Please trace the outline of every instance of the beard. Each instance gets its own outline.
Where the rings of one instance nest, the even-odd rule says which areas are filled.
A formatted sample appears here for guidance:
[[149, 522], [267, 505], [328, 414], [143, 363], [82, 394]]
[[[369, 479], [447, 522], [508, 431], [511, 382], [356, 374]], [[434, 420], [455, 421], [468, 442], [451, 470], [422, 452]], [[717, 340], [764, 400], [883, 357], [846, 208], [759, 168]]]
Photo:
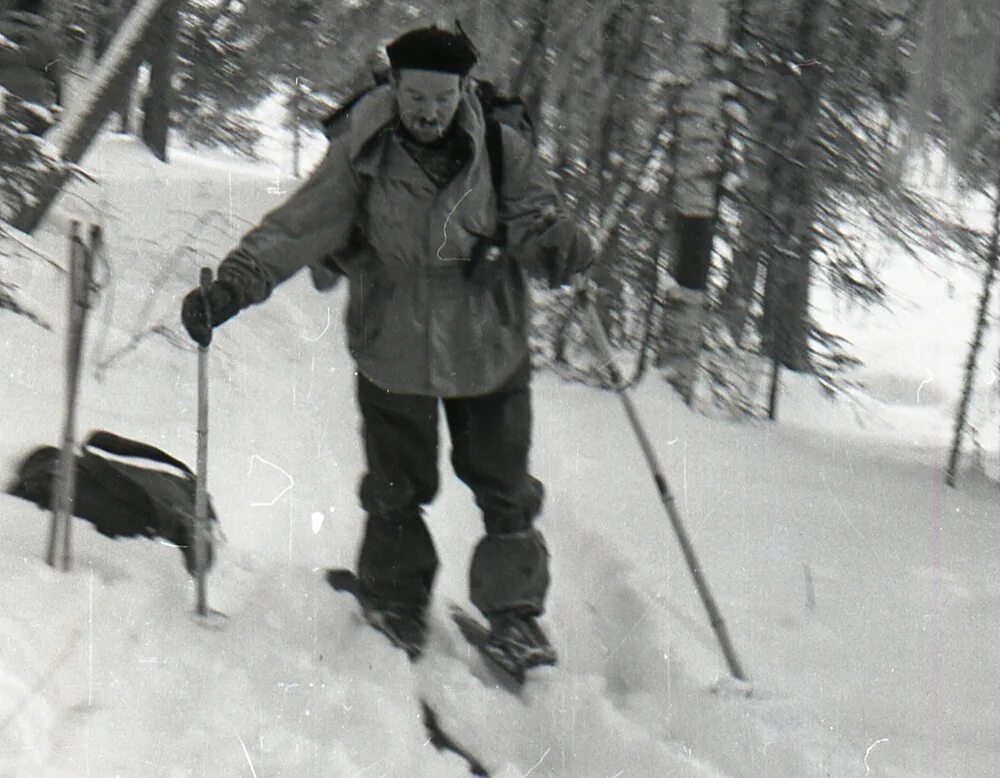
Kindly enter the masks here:
[[442, 123], [435, 121], [416, 120], [410, 122], [407, 128], [411, 135], [420, 142], [427, 143], [433, 143], [440, 140], [445, 134], [447, 128]]

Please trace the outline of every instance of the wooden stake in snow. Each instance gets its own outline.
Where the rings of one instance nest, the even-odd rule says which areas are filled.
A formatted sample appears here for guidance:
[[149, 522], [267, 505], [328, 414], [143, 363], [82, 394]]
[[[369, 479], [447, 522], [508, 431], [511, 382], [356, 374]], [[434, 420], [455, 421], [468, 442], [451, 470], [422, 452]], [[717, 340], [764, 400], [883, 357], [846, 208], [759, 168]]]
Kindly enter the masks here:
[[80, 224], [73, 221], [70, 230], [70, 260], [69, 313], [67, 330], [66, 407], [62, 442], [53, 489], [53, 508], [46, 561], [51, 566], [69, 570], [71, 565], [71, 523], [75, 491], [75, 438], [76, 412], [87, 311], [89, 310], [94, 256], [100, 247], [101, 231], [97, 225], [92, 225], [90, 246], [85, 245], [80, 236]]
[[[209, 345], [198, 346], [198, 404], [197, 427], [197, 477], [195, 507], [195, 524], [193, 531], [195, 550], [195, 569], [197, 594], [196, 609], [198, 615], [204, 617], [208, 615], [206, 587], [206, 572], [208, 564], [209, 526], [207, 480], [208, 412], [208, 363]], [[213, 275], [211, 268], [206, 267], [201, 270], [200, 283], [205, 303], [207, 321], [211, 322], [211, 313], [208, 309], [208, 293], [212, 283]]]

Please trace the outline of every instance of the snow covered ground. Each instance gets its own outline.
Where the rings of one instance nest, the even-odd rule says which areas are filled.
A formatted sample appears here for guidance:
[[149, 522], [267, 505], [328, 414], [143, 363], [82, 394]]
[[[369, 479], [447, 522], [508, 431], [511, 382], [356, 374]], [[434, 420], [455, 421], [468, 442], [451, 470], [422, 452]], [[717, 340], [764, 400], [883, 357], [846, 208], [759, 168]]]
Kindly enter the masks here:
[[[537, 374], [535, 470], [549, 488], [544, 520], [555, 572], [547, 622], [563, 661], [531, 681], [520, 699], [496, 688], [446, 616], [448, 601], [466, 602], [466, 567], [480, 528], [469, 494], [450, 477], [428, 515], [443, 559], [428, 655], [414, 666], [359, 620], [354, 602], [323, 584], [324, 567], [352, 564], [361, 526], [354, 490], [362, 468], [350, 362], [343, 344], [341, 291], [319, 296], [303, 274], [218, 331], [211, 353], [210, 490], [228, 540], [209, 580], [209, 603], [228, 617], [209, 629], [192, 618], [194, 593], [177, 550], [148, 540], [110, 541], [76, 521], [74, 571], [57, 573], [42, 562], [47, 516], [30, 504], [0, 494], [0, 776], [467, 776], [464, 761], [429, 744], [418, 700], [434, 705], [444, 726], [497, 776], [647, 776], [987, 778], [1000, 774], [1000, 677], [995, 640], [1000, 628], [1000, 537], [996, 485], [966, 469], [957, 491], [943, 486], [944, 449], [978, 288], [975, 279], [956, 273], [948, 286], [894, 256], [885, 258], [898, 290], [894, 311], [865, 314], [825, 303], [837, 330], [853, 337], [868, 365], [858, 373], [870, 390], [854, 404], [832, 405], [806, 380], [788, 381], [778, 424], [733, 423], [692, 414], [654, 377], [634, 394], [738, 653], [754, 683], [751, 697], [737, 695], [724, 683], [725, 665], [617, 397]], [[102, 184], [76, 186], [29, 245], [62, 262], [68, 218], [103, 221], [112, 263], [90, 324], [78, 430], [105, 428], [152, 442], [195, 463], [196, 358], [177, 321], [178, 304], [205, 262], [213, 266], [248, 225], [293, 185], [279, 168], [178, 151], [169, 167], [149, 158], [134, 140], [108, 136], [86, 162]], [[0, 311], [3, 362], [0, 476], [5, 482], [23, 452], [61, 436], [65, 275], [22, 252], [1, 255], [5, 275], [53, 329]]]

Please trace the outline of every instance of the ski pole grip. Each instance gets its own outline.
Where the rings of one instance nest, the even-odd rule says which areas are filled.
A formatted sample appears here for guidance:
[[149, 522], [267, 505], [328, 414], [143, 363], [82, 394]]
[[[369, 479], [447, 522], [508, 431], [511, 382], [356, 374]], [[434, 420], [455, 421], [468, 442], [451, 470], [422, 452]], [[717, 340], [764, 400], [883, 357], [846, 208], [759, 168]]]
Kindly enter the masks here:
[[81, 305], [86, 308], [90, 308], [96, 289], [94, 282], [94, 266], [96, 254], [102, 250], [103, 233], [101, 227], [96, 224], [91, 224], [88, 233], [90, 243], [88, 247], [81, 244], [83, 270], [80, 293]]
[[207, 267], [202, 267], [200, 273], [200, 286], [202, 293], [202, 300], [204, 308], [205, 322], [209, 329], [209, 340], [211, 339], [212, 313], [209, 299], [209, 295], [213, 280], [213, 272], [211, 268]]

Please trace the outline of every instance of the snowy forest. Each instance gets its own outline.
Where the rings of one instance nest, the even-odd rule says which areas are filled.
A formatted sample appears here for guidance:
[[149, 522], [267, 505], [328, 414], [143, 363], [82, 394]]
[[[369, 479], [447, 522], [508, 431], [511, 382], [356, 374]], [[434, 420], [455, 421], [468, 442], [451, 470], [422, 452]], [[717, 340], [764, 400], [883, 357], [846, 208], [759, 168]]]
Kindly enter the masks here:
[[[460, 485], [445, 485], [431, 510], [448, 571], [432, 623], [431, 652], [412, 666], [363, 625], [350, 599], [329, 591], [316, 571], [352, 564], [360, 524], [355, 492], [363, 461], [340, 317], [345, 289], [323, 289], [322, 267], [296, 277], [267, 305], [244, 314], [213, 341], [210, 492], [221, 530], [207, 595], [222, 620], [208, 626], [191, 618], [195, 583], [162, 542], [108, 540], [75, 520], [72, 571], [44, 560], [47, 512], [1, 494], [0, 775], [579, 776], [992, 776], [1000, 773], [996, 630], [1000, 623], [997, 499], [1000, 461], [1000, 315], [994, 295], [1000, 250], [1000, 5], [990, 0], [512, 0], [507, 3], [355, 0], [52, 0], [36, 8], [62, 65], [58, 105], [19, 100], [3, 83], [3, 57], [25, 45], [0, 29], [0, 341], [3, 345], [0, 481], [8, 481], [30, 447], [60, 442], [68, 395], [80, 389], [79, 429], [108, 428], [194, 459], [195, 351], [179, 321], [181, 298], [269, 210], [305, 179], [326, 148], [322, 120], [387, 70], [383, 45], [415, 25], [459, 23], [480, 50], [474, 76], [525, 102], [535, 147], [570, 209], [588, 229], [599, 260], [592, 272], [596, 322], [573, 289], [532, 288], [537, 466], [549, 491], [544, 515], [556, 579], [550, 613], [562, 661], [515, 693], [501, 687], [447, 618], [447, 601], [465, 599], [465, 565], [478, 517]], [[70, 231], [83, 223], [100, 227], [79, 384], [66, 380]], [[663, 512], [675, 499], [691, 540]], [[711, 586], [722, 614], [707, 612], [701, 586]], [[733, 650], [749, 672], [733, 687]]]
[[[878, 305], [886, 299], [886, 282], [863, 249], [873, 232], [909, 251], [933, 258], [942, 273], [959, 263], [983, 274], [983, 314], [972, 340], [987, 326], [997, 224], [967, 225], [956, 205], [920, 186], [920, 166], [942, 154], [950, 177], [948, 190], [964, 197], [994, 195], [1000, 67], [993, 4], [903, 1], [815, 3], [803, 2], [596, 3], [588, 6], [538, 2], [492, 8], [479, 4], [303, 2], [163, 3], [101, 94], [100, 118], [114, 111], [121, 130], [139, 133], [158, 157], [167, 158], [168, 125], [178, 142], [233, 150], [255, 160], [263, 127], [252, 112], [265, 101], [279, 99], [294, 155], [293, 175], [303, 176], [302, 143], [331, 109], [373, 81], [386, 35], [422, 20], [459, 21], [483, 50], [477, 76], [524, 100], [535, 123], [539, 153], [550, 163], [570, 204], [590, 224], [602, 262], [598, 272], [603, 318], [613, 343], [632, 356], [634, 382], [651, 366], [665, 373], [687, 402], [707, 402], [737, 413], [776, 416], [781, 370], [812, 374], [833, 394], [845, 388], [844, 372], [856, 362], [848, 344], [810, 315], [810, 292], [819, 284], [857, 305]], [[63, 155], [5, 125], [4, 188], [8, 222], [25, 228], [40, 217], [31, 188], [44, 189], [38, 171], [75, 162], [94, 129], [84, 122], [75, 137], [60, 137]], [[74, 60], [71, 73], [93, 68], [135, 4], [97, 1], [56, 6], [52, 21]], [[588, 338], [575, 330], [570, 300], [552, 300], [538, 323], [538, 349], [546, 360], [571, 369], [573, 346]], [[770, 361], [766, 390], [741, 380], [749, 354]], [[8, 287], [5, 304], [18, 308]]]

